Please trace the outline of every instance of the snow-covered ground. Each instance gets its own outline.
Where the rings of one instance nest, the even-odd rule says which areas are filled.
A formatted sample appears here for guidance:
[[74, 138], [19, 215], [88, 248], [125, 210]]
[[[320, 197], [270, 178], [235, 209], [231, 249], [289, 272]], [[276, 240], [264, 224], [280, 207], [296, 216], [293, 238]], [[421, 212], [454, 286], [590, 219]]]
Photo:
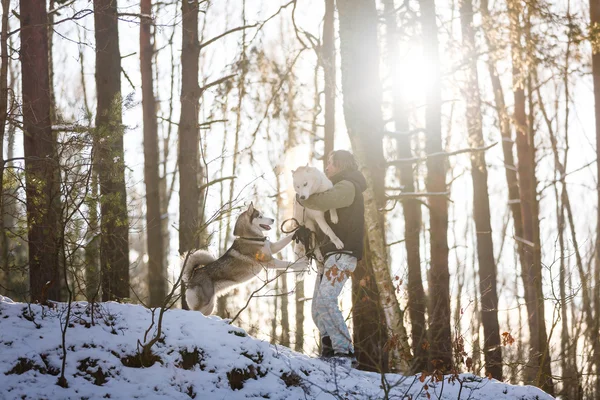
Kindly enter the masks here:
[[[138, 342], [144, 343], [153, 337], [156, 329], [150, 328], [153, 312], [141, 306], [113, 303], [99, 303], [93, 309], [85, 302], [74, 303], [65, 340], [67, 351], [65, 371], [66, 388], [57, 385], [62, 365], [62, 324], [66, 319], [66, 305], [60, 303], [55, 309], [15, 302], [0, 295], [0, 399], [187, 399], [191, 398], [202, 399], [383, 399], [385, 395], [380, 374], [345, 369], [248, 336], [245, 331], [216, 317], [205, 317], [198, 312], [171, 310], [164, 314], [162, 338], [152, 348], [157, 361], [151, 366], [144, 368], [136, 367]], [[443, 382], [433, 382], [428, 378], [421, 382], [418, 376], [405, 377], [394, 374], [386, 374], [389, 398], [406, 399], [428, 398], [427, 393], [434, 399], [552, 399], [535, 387], [514, 386], [463, 373], [456, 379], [446, 376]]]

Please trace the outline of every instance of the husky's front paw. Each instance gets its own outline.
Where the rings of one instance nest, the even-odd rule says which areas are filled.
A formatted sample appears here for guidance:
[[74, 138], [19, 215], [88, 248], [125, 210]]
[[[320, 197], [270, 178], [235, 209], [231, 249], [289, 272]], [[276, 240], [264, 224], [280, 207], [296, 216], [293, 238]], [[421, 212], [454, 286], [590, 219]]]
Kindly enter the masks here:
[[301, 272], [305, 271], [310, 268], [309, 267], [308, 261], [306, 259], [302, 259], [295, 262], [291, 263], [290, 262], [289, 270], [290, 270], [294, 272]]
[[337, 224], [339, 221], [339, 220], [338, 216], [336, 212], [330, 211], [330, 220], [333, 224]]
[[344, 248], [344, 244], [343, 243], [339, 238], [334, 238], [336, 239], [332, 239], [332, 241], [338, 250], [340, 250]]

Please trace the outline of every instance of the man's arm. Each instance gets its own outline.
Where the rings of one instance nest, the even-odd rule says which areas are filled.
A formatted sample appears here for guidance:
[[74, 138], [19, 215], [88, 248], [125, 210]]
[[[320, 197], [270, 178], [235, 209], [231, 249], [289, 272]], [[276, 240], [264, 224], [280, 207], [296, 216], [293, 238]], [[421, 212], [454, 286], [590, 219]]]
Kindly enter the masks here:
[[315, 193], [305, 200], [300, 200], [297, 195], [297, 201], [304, 207], [315, 210], [324, 212], [333, 209], [348, 207], [354, 202], [355, 190], [354, 184], [349, 181], [345, 180], [334, 185], [333, 188], [321, 193]]

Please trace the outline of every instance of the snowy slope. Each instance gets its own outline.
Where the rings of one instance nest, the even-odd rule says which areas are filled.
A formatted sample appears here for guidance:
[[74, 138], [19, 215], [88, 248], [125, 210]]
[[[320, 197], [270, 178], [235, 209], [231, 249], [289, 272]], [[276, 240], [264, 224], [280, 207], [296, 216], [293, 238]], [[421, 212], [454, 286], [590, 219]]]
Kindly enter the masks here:
[[[175, 310], [164, 313], [163, 339], [152, 348], [160, 360], [148, 368], [131, 367], [138, 341], [144, 342], [144, 336], [152, 320], [151, 311], [141, 306], [102, 302], [94, 309], [93, 326], [91, 307], [86, 303], [74, 303], [66, 338], [67, 355], [65, 375], [68, 388], [56, 385], [62, 364], [62, 346], [61, 323], [66, 319], [66, 307], [62, 304], [55, 309], [15, 302], [0, 295], [0, 399], [136, 399], [264, 399], [384, 399], [380, 374], [338, 368], [334, 365], [249, 337], [242, 329], [229, 325], [218, 317], [205, 317], [198, 312]], [[552, 399], [538, 388], [513, 386], [467, 374], [458, 376], [462, 383], [461, 399]], [[391, 386], [390, 399], [411, 395], [415, 398], [427, 398], [427, 391], [433, 398], [457, 399], [461, 386], [458, 381], [433, 383], [427, 380], [422, 384], [418, 378], [389, 374], [385, 377]], [[155, 332], [151, 329], [148, 338]]]

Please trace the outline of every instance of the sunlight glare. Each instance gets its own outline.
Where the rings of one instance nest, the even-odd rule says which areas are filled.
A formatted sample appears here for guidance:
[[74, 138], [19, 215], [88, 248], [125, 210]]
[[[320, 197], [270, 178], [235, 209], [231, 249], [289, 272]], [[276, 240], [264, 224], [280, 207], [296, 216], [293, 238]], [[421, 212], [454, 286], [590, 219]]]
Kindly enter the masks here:
[[431, 68], [425, 61], [420, 47], [412, 45], [401, 46], [399, 60], [396, 64], [395, 73], [398, 80], [399, 88], [406, 103], [414, 105], [424, 102], [424, 96], [431, 86], [431, 78], [430, 80]]

